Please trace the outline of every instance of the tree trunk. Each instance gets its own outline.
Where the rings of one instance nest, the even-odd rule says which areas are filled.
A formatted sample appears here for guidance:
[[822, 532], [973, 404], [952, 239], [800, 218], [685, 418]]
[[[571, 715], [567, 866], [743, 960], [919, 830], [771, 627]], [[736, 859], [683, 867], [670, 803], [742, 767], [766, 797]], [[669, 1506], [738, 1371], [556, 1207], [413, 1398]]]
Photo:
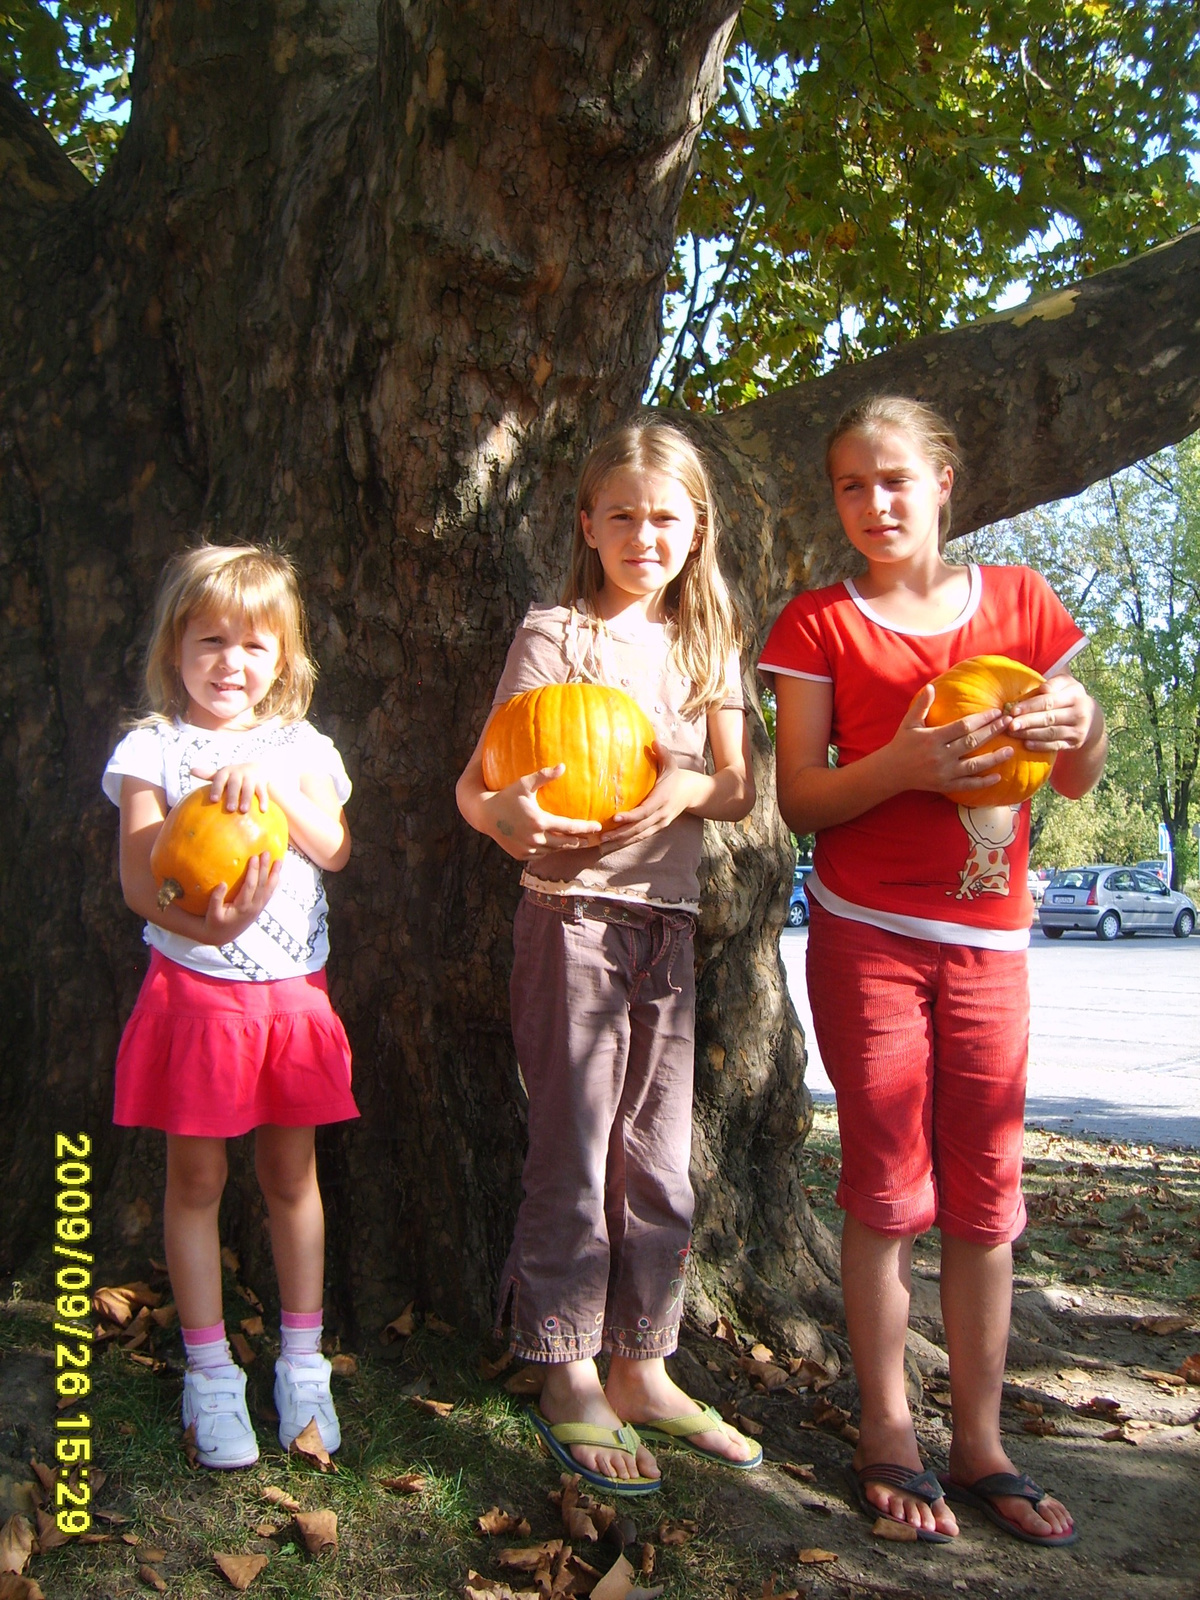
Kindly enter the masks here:
[[[48, 1238], [52, 1132], [83, 1127], [95, 1139], [99, 1238], [112, 1270], [143, 1263], [156, 1240], [161, 1140], [109, 1128], [113, 1055], [145, 962], [116, 878], [116, 814], [99, 793], [99, 774], [137, 692], [152, 593], [166, 556], [194, 536], [284, 540], [303, 571], [321, 677], [314, 715], [343, 751], [354, 782], [352, 864], [334, 881], [331, 987], [354, 1044], [361, 1121], [320, 1136], [333, 1306], [346, 1334], [367, 1333], [412, 1297], [452, 1321], [484, 1322], [518, 1198], [523, 1128], [506, 1011], [516, 867], [459, 821], [451, 799], [515, 626], [529, 600], [554, 594], [564, 564], [575, 475], [589, 441], [637, 402], [659, 339], [659, 305], [694, 136], [716, 93], [736, 0], [647, 0], [641, 5], [434, 5], [369, 0], [141, 0], [132, 123], [109, 175], [89, 191], [13, 95], [0, 91], [6, 187], [0, 199], [0, 697], [0, 773], [10, 798], [0, 886], [0, 970], [8, 1038], [0, 1098], [0, 1158], [10, 1176], [0, 1252], [11, 1267]], [[769, 742], [754, 719], [760, 803], [746, 823], [709, 828], [700, 960], [694, 1308], [732, 1310], [794, 1348], [819, 1354], [836, 1262], [803, 1197], [802, 1143], [809, 1124], [801, 1039], [777, 957], [791, 849], [774, 809]], [[730, 417], [690, 420], [717, 459], [730, 526], [727, 566], [760, 629], [786, 593], [837, 563], [820, 516], [813, 427], [851, 386], [880, 382], [956, 396], [954, 361], [938, 361], [963, 330]], [[1025, 482], [1047, 497], [1125, 463], [1148, 432], [1178, 438], [1194, 421], [1195, 386], [1158, 403], [1172, 372], [1196, 365], [1161, 305], [1144, 329], [1146, 371], [1133, 374], [1103, 439], [1086, 453], [1056, 440], [1052, 398], [1062, 363], [1107, 360], [1108, 325], [1068, 342], [1083, 317], [1042, 318], [1026, 358], [1008, 320], [962, 404], [968, 434], [1009, 403], [1008, 362], [1021, 362], [1049, 420], [1016, 475], [984, 453], [974, 503], [994, 515], [1017, 509]], [[260, 1207], [244, 1150], [236, 1159], [225, 1224], [255, 1282], [269, 1286]], [[1187, 264], [1171, 291], [1196, 323], [1194, 240], [1157, 255]]]

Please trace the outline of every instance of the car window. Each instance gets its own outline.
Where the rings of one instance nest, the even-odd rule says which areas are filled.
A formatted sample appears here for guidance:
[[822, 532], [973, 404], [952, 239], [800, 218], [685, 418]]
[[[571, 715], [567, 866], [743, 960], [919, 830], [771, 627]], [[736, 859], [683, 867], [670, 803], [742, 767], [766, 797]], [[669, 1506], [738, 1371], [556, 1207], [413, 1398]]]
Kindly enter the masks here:
[[1138, 886], [1142, 891], [1165, 896], [1169, 892], [1167, 886], [1154, 874], [1147, 872], [1137, 873]]
[[1110, 874], [1105, 882], [1105, 886], [1108, 890], [1125, 892], [1134, 890], [1136, 886], [1134, 875], [1128, 871], [1121, 871]]
[[1052, 881], [1053, 887], [1071, 889], [1091, 889], [1095, 884], [1097, 874], [1093, 872], [1074, 870], [1068, 870], [1057, 873]]

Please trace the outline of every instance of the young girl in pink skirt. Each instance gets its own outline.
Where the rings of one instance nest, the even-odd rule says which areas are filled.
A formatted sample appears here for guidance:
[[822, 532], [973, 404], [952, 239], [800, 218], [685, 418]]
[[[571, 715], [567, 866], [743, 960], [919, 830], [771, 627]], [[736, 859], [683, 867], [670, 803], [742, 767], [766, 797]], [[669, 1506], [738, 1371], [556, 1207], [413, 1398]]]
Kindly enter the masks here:
[[[144, 918], [151, 964], [117, 1054], [114, 1122], [159, 1129], [167, 1134], [164, 1246], [187, 1357], [182, 1408], [183, 1427], [194, 1427], [199, 1461], [212, 1468], [248, 1467], [259, 1455], [245, 1400], [245, 1373], [233, 1363], [223, 1323], [218, 1214], [227, 1174], [225, 1140], [255, 1130], [256, 1172], [267, 1207], [282, 1309], [281, 1354], [276, 1364], [275, 1399], [284, 1449], [314, 1419], [328, 1451], [339, 1448], [340, 1430], [330, 1391], [330, 1364], [321, 1353], [325, 1225], [313, 1151], [315, 1126], [356, 1117], [348, 1041], [329, 1001], [324, 972], [329, 950], [322, 873], [344, 867], [351, 847], [342, 807], [352, 789], [336, 747], [305, 720], [315, 674], [306, 649], [304, 615], [291, 563], [277, 551], [245, 546], [193, 548], [171, 561], [161, 586], [144, 672], [149, 713], [118, 744], [103, 775], [104, 793], [120, 807], [120, 874], [126, 904]], [[188, 792], [205, 784], [229, 812], [272, 801], [287, 817], [290, 843], [282, 863], [254, 857], [235, 896], [217, 886], [202, 917], [159, 901], [150, 853], [168, 811]]]

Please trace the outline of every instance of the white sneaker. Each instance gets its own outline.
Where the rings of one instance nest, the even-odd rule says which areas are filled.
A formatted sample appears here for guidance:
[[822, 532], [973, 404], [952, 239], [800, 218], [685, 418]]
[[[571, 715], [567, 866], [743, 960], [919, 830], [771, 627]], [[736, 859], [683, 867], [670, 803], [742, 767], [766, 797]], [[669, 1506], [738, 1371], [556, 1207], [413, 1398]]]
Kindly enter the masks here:
[[182, 1404], [182, 1424], [185, 1431], [194, 1425], [199, 1463], [209, 1468], [230, 1469], [251, 1466], [258, 1460], [259, 1450], [246, 1405], [246, 1373], [233, 1365], [215, 1370], [190, 1370], [185, 1373]]
[[340, 1426], [330, 1390], [331, 1364], [323, 1355], [305, 1357], [300, 1364], [280, 1355], [275, 1364], [274, 1402], [280, 1418], [279, 1435], [281, 1445], [286, 1451], [311, 1420], [315, 1420], [326, 1450], [332, 1453], [339, 1448], [341, 1441]]

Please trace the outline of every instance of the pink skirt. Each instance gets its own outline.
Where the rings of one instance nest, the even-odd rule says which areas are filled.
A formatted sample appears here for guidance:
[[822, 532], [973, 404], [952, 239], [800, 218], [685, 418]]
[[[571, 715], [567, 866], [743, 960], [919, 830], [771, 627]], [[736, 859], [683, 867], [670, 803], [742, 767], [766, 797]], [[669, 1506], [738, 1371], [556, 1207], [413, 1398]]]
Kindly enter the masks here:
[[157, 1128], [174, 1135], [233, 1138], [262, 1125], [313, 1126], [355, 1118], [360, 1114], [351, 1091], [351, 1054], [345, 1031], [329, 1000], [324, 972], [269, 982], [230, 981], [193, 972], [152, 950], [149, 970], [120, 1042], [116, 1065], [114, 1122], [118, 1125]]

